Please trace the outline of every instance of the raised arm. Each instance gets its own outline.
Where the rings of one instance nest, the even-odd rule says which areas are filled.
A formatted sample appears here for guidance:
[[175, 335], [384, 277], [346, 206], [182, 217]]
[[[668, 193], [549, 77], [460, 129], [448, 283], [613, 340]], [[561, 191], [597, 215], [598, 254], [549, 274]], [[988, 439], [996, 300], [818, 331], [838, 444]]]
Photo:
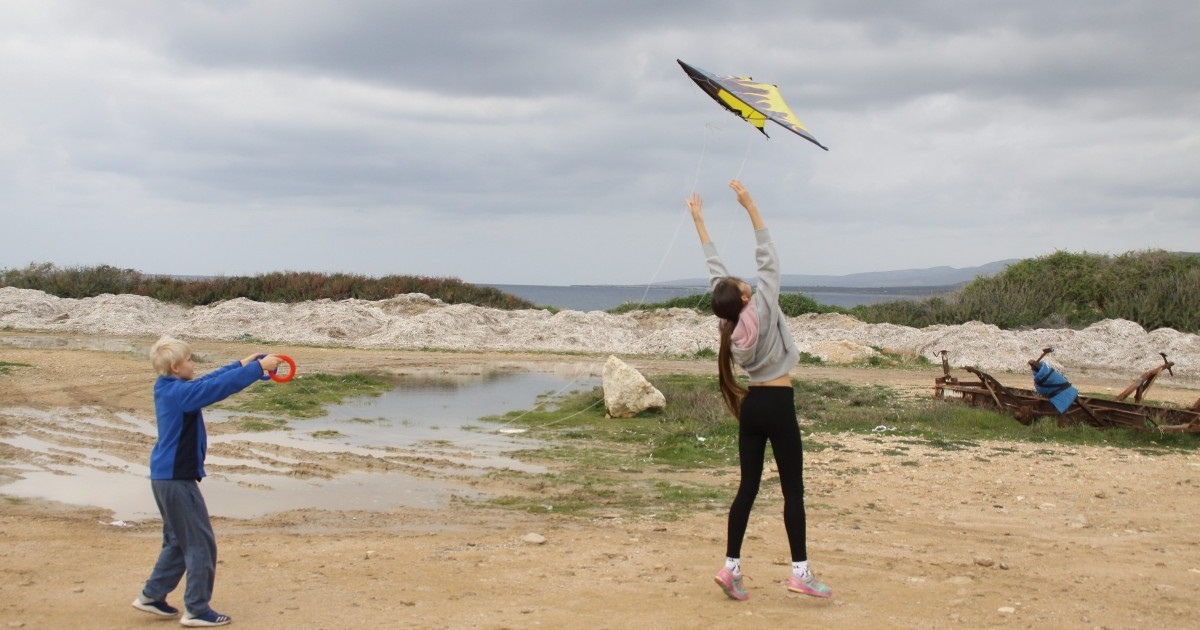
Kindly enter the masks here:
[[693, 192], [691, 196], [685, 200], [687, 204], [695, 225], [701, 244], [710, 243], [711, 241], [705, 225], [702, 213], [702, 197], [697, 193]]
[[702, 214], [702, 199], [698, 193], [693, 193], [686, 201], [694, 222], [706, 259], [710, 280], [710, 284], [715, 285], [721, 279], [729, 275], [707, 231]]
[[766, 227], [760, 215], [756, 205], [750, 194], [739, 180], [734, 179], [730, 182], [729, 187], [736, 192], [738, 202], [745, 208], [751, 221], [754, 230], [760, 230]]
[[770, 301], [774, 302], [778, 301], [781, 281], [780, 266], [777, 252], [768, 231], [755, 203], [750, 194], [739, 180], [732, 180], [728, 186], [736, 192], [738, 201], [745, 209], [750, 219], [755, 232], [756, 248], [756, 259], [758, 270], [757, 291]]

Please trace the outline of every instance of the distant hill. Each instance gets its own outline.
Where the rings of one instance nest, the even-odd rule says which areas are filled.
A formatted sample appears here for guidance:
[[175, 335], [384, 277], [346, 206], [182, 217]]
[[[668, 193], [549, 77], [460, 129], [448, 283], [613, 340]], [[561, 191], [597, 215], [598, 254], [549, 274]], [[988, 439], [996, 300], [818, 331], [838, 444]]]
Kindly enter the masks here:
[[867, 272], [837, 276], [808, 275], [798, 274], [782, 274], [781, 283], [786, 286], [871, 288], [915, 287], [957, 285], [969, 282], [980, 276], [991, 276], [1001, 272], [1010, 265], [1020, 261], [1018, 258], [988, 263], [975, 267], [958, 268], [943, 266], [921, 269], [912, 269], [889, 271]]
[[[866, 272], [836, 276], [830, 275], [783, 274], [780, 281], [783, 286], [789, 287], [884, 288], [945, 287], [963, 284], [971, 281], [980, 276], [990, 276], [1001, 272], [1010, 265], [1020, 261], [1020, 259], [1010, 259], [988, 263], [975, 267], [958, 268], [943, 266], [921, 269], [910, 269], [890, 271]], [[669, 286], [705, 286], [708, 279], [696, 278], [657, 283]]]

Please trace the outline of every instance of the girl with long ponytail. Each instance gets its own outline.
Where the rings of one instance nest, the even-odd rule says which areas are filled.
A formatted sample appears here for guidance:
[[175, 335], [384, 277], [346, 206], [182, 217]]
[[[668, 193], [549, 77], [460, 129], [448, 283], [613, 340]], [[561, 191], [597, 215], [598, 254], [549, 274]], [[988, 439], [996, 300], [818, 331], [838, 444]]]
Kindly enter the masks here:
[[[710, 238], [703, 220], [701, 197], [694, 192], [687, 201], [707, 261], [712, 289], [712, 304], [719, 326], [718, 372], [721, 393], [730, 412], [739, 422], [739, 458], [741, 475], [739, 487], [729, 511], [725, 565], [713, 579], [730, 598], [747, 600], [740, 565], [740, 552], [750, 514], [761, 480], [767, 442], [772, 445], [784, 498], [784, 522], [789, 542], [793, 568], [787, 583], [788, 590], [817, 597], [831, 597], [831, 588], [816, 579], [808, 567], [803, 489], [803, 455], [790, 372], [800, 357], [779, 304], [780, 276], [778, 257], [773, 243], [751, 195], [737, 179], [728, 184], [747, 213], [755, 233], [758, 276], [756, 292], [747, 282], [729, 275]], [[749, 375], [749, 388], [738, 383], [734, 372], [735, 363]]]
[[734, 365], [732, 353], [732, 336], [738, 324], [738, 318], [745, 304], [741, 287], [746, 284], [737, 278], [727, 277], [718, 280], [713, 289], [712, 303], [714, 312], [720, 319], [719, 328], [720, 337], [718, 351], [718, 363], [719, 385], [727, 407], [735, 419], [739, 417], [742, 399], [747, 395], [747, 389], [739, 384], [734, 373]]

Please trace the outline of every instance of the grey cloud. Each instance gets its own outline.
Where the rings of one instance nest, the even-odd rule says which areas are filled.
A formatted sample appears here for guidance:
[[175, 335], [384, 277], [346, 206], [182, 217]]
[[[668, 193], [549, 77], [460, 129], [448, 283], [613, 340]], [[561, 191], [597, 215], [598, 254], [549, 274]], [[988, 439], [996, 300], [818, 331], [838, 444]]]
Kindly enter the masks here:
[[[437, 272], [439, 266], [474, 281], [587, 283], [644, 281], [666, 255], [660, 279], [695, 276], [696, 255], [680, 201], [694, 186], [709, 198], [732, 247], [746, 238], [724, 183], [735, 175], [748, 180], [800, 273], [844, 273], [935, 264], [976, 264], [1066, 247], [1183, 249], [1200, 237], [1200, 182], [1196, 176], [1200, 4], [1180, 2], [877, 2], [834, 0], [749, 2], [348, 2], [246, 1], [184, 2], [47, 2], [0, 8], [0, 69], [19, 98], [0, 103], [0, 213], [22, 236], [0, 235], [0, 268], [45, 259], [170, 267], [169, 253], [136, 257], [147, 212], [177, 220], [203, 242], [229, 241], [216, 227], [185, 220], [191, 210], [255, 234], [261, 217], [307, 252], [306, 269], [349, 264], [366, 272]], [[827, 154], [775, 127], [765, 139], [696, 90], [675, 64], [676, 57], [721, 75], [746, 73], [778, 85], [799, 116], [832, 151]], [[82, 226], [87, 212], [106, 217], [77, 242], [54, 232], [55, 216]], [[214, 265], [253, 270], [252, 254], [214, 250]], [[456, 247], [479, 255], [479, 264], [445, 256]], [[1036, 224], [1070, 227], [1031, 231]]]

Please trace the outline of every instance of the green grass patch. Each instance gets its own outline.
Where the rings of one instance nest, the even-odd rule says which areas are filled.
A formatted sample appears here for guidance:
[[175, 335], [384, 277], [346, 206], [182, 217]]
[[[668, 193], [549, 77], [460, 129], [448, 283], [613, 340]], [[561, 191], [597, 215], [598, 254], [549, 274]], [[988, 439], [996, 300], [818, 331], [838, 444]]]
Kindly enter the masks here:
[[903, 354], [886, 350], [878, 347], [871, 346], [877, 352], [866, 360], [865, 364], [869, 367], [919, 369], [931, 367], [929, 359], [923, 355]]
[[388, 419], [382, 417], [368, 418], [355, 417], [347, 420], [346, 422], [357, 424], [384, 424], [388, 422]]
[[804, 365], [823, 365], [825, 362], [821, 357], [802, 351], [799, 357], [799, 364]]
[[32, 367], [30, 364], [15, 362], [0, 361], [0, 375], [6, 375], [11, 373], [11, 368], [18, 367]]
[[568, 448], [571, 442], [584, 441], [600, 455], [615, 451], [626, 452], [636, 449], [636, 456], [647, 463], [682, 468], [719, 466], [737, 462], [737, 426], [715, 396], [715, 377], [667, 376], [653, 382], [669, 401], [663, 413], [646, 413], [630, 419], [606, 419], [602, 388], [568, 394], [555, 400], [545, 400], [533, 410], [512, 412], [502, 416], [487, 417], [483, 421], [528, 429], [526, 436], [562, 441], [556, 448]]
[[[611, 514], [673, 519], [700, 509], [725, 510], [732, 495], [738, 457], [737, 422], [727, 414], [719, 394], [715, 376], [673, 375], [650, 378], [667, 399], [666, 410], [626, 419], [606, 418], [601, 388], [541, 399], [535, 409], [481, 419], [485, 431], [501, 426], [527, 429], [518, 436], [539, 441], [516, 456], [549, 467], [553, 472], [537, 475], [513, 471], [497, 472], [523, 490], [489, 503], [523, 511], [596, 517]], [[986, 462], [998, 453], [1017, 453], [1043, 460], [1058, 459], [1061, 445], [1105, 445], [1127, 448], [1150, 456], [1200, 447], [1198, 436], [1168, 436], [1130, 431], [1100, 431], [1084, 427], [1057, 427], [1052, 421], [1025, 426], [1008, 416], [947, 401], [911, 398], [887, 387], [850, 385], [828, 380], [794, 380], [795, 398], [807, 452], [850, 450], [836, 436], [846, 434], [866, 435], [879, 445], [879, 452], [897, 459], [899, 466], [919, 467], [913, 448], [975, 452], [975, 461]], [[1043, 444], [1034, 451], [1004, 446], [982, 446], [985, 441]], [[728, 475], [707, 475], [698, 483], [694, 470], [728, 471]], [[837, 474], [854, 475], [863, 471], [838, 468]]]
[[286, 420], [279, 418], [270, 418], [249, 417], [236, 420], [236, 426], [243, 431], [248, 432], [264, 432], [285, 429], [289, 429]]
[[540, 514], [559, 514], [577, 516], [620, 516], [634, 514], [665, 520], [674, 520], [695, 512], [698, 507], [707, 506], [713, 509], [726, 509], [729, 498], [727, 491], [720, 488], [682, 481], [651, 478], [631, 479], [627, 476], [618, 481], [601, 472], [586, 474], [571, 472], [540, 476], [530, 484], [534, 494], [519, 496], [503, 496], [490, 501], [491, 505]]
[[319, 417], [324, 415], [326, 407], [351, 398], [380, 395], [393, 388], [393, 384], [384, 379], [360, 373], [337, 375], [318, 373], [301, 375], [287, 383], [264, 382], [250, 388], [223, 404], [222, 408], [236, 411], [298, 419]]

